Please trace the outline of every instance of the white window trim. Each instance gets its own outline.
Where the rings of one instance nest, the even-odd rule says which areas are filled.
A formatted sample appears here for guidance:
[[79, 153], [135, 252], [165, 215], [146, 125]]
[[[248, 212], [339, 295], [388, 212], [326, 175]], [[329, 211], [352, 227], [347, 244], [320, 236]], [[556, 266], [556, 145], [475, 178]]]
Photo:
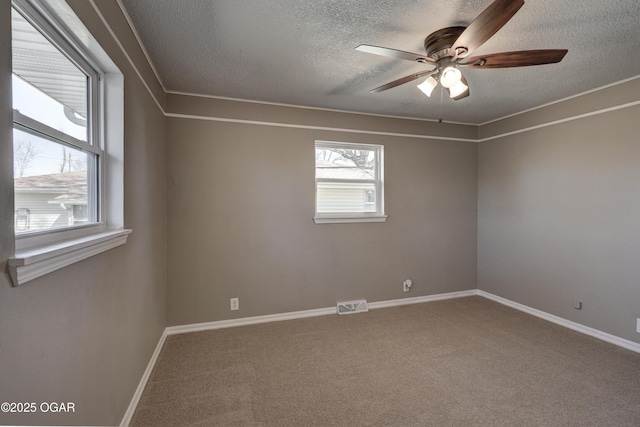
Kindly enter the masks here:
[[17, 286], [87, 258], [124, 244], [132, 230], [124, 227], [124, 80], [121, 72], [64, 0], [49, 0], [45, 2], [37, 2], [29, 0], [14, 0], [15, 5], [34, 9], [41, 14], [52, 18], [49, 23], [56, 31], [69, 37], [68, 41], [78, 50], [86, 53], [89, 61], [102, 71], [98, 89], [104, 108], [98, 115], [100, 133], [93, 132], [99, 149], [104, 152], [101, 164], [100, 191], [101, 214], [98, 223], [70, 229], [51, 230], [45, 233], [23, 234], [16, 236], [16, 248], [14, 257], [8, 260], [8, 269], [13, 285]]
[[314, 217], [314, 222], [317, 224], [354, 223], [386, 222], [388, 215], [366, 215], [352, 216], [345, 214], [330, 216], [327, 214], [319, 214]]
[[350, 213], [346, 212], [332, 213], [317, 213], [317, 193], [318, 181], [316, 178], [314, 199], [315, 207], [315, 214], [313, 220], [315, 224], [356, 223], [363, 223], [386, 222], [388, 217], [384, 212], [384, 146], [380, 145], [361, 143], [352, 143], [320, 140], [316, 140], [314, 144], [314, 156], [315, 154], [315, 148], [325, 146], [375, 150], [377, 152], [376, 165], [376, 172], [377, 180], [353, 180], [345, 179], [341, 180], [331, 179], [323, 179], [324, 182], [367, 182], [376, 184], [379, 187], [376, 196], [377, 212], [358, 212]]
[[126, 243], [128, 235], [133, 230], [127, 229], [96, 233], [83, 237], [16, 252], [16, 256], [8, 261], [10, 277], [14, 285], [21, 285], [27, 282], [77, 262], [98, 254]]

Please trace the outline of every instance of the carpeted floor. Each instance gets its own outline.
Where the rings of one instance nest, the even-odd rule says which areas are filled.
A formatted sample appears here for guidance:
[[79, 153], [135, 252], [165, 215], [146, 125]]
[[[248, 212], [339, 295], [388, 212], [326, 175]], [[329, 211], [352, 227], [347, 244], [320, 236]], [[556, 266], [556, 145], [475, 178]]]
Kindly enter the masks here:
[[169, 336], [140, 400], [131, 426], [576, 426], [640, 426], [640, 355], [525, 314], [480, 297], [470, 297], [369, 311], [365, 313], [343, 316], [328, 316]]

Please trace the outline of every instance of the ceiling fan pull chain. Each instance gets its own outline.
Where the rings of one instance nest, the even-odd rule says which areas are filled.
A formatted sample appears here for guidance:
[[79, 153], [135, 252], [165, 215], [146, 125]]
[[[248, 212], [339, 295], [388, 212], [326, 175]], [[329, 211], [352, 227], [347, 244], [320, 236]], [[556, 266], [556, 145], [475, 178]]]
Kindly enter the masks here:
[[442, 123], [443, 101], [443, 92], [444, 90], [441, 84], [440, 86], [440, 112], [439, 116], [438, 123]]

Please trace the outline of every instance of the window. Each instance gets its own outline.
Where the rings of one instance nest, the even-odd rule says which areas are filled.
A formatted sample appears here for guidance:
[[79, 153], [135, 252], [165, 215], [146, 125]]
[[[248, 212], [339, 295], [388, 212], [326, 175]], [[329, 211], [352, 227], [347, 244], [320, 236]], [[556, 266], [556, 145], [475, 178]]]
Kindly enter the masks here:
[[123, 118], [124, 86], [122, 74], [68, 5], [64, 1], [41, 2], [33, 0], [13, 0], [11, 10], [14, 195], [14, 230], [16, 238], [16, 256], [9, 260], [9, 272], [14, 285], [18, 285], [126, 242], [127, 236], [131, 231], [123, 228]]
[[[99, 144], [99, 73], [59, 35], [43, 21], [38, 22], [34, 16], [27, 15], [28, 8], [20, 12], [14, 7], [12, 11], [12, 82], [14, 118], [13, 140], [14, 152], [14, 192], [16, 224], [21, 223], [15, 230], [17, 235], [98, 223], [101, 219], [99, 183], [104, 153]], [[83, 222], [76, 221], [74, 213], [81, 206], [87, 212]], [[24, 210], [30, 212], [28, 222], [22, 219]]]
[[318, 223], [339, 222], [382, 222], [386, 220], [384, 213], [383, 168], [383, 146], [379, 145], [316, 141], [315, 146], [316, 204], [316, 209], [314, 221]]

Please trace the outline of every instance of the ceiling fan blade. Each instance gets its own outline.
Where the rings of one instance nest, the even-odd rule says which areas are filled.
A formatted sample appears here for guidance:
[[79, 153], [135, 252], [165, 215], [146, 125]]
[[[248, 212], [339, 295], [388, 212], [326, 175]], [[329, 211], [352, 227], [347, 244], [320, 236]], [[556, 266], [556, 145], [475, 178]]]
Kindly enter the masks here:
[[555, 63], [560, 62], [569, 50], [563, 49], [550, 49], [548, 50], [534, 50], [507, 52], [497, 53], [477, 56], [470, 58], [466, 61], [468, 67], [477, 69], [488, 68], [500, 68], [517, 67], [539, 65]]
[[437, 73], [437, 70], [426, 70], [406, 76], [402, 78], [378, 87], [374, 89], [370, 90], [370, 93], [375, 93], [390, 89], [397, 86], [407, 83], [422, 77], [427, 77]]
[[388, 48], [370, 45], [363, 45], [356, 46], [356, 50], [363, 52], [389, 57], [417, 62], [426, 63], [436, 63], [432, 58], [414, 53]]
[[451, 53], [458, 52], [458, 57], [465, 57], [471, 52], [475, 50], [483, 44], [507, 23], [524, 4], [524, 0], [495, 0], [492, 4], [485, 9], [460, 35], [451, 48]]

